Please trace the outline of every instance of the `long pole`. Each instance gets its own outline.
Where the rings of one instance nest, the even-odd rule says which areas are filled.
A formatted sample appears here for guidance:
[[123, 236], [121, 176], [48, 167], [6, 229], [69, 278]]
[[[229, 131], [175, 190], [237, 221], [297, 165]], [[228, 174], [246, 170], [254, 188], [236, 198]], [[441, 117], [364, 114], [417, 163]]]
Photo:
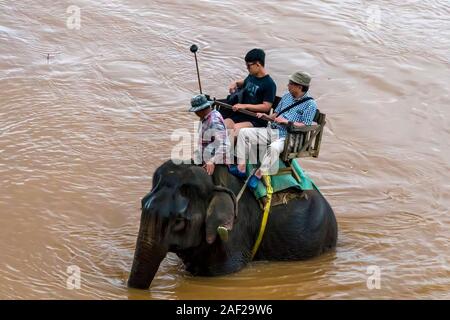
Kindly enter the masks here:
[[[213, 104], [214, 105], [218, 105], [216, 106], [227, 108], [225, 109], [233, 110], [231, 105], [215, 100]], [[248, 110], [243, 110], [241, 109], [236, 112], [238, 112], [251, 116], [257, 118], [256, 113]], [[265, 115], [263, 115], [260, 119], [272, 122], [273, 122], [273, 120], [267, 116]]]
[[190, 47], [190, 51], [193, 53], [194, 53], [195, 60], [197, 73], [198, 78], [198, 82], [200, 91], [200, 94], [202, 94], [202, 90], [200, 78], [198, 63], [196, 53], [198, 51], [198, 47], [194, 44]]

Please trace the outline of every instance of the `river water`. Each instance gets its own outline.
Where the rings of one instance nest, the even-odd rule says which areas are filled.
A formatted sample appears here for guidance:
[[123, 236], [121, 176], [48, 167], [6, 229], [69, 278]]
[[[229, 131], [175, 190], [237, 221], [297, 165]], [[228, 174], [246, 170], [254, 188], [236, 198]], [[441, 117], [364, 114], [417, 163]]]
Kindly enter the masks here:
[[[450, 4], [449, 0], [395, 1], [332, 0], [322, 1], [162, 1], [124, 0], [24, 1], [0, 0], [0, 299], [362, 299], [450, 298], [450, 165]], [[250, 48], [261, 47], [267, 51], [266, 68], [278, 85], [279, 96], [286, 88], [288, 74], [301, 69], [313, 74], [311, 91], [327, 120], [319, 158], [300, 161], [334, 208], [340, 228], [337, 250], [305, 262], [255, 262], [236, 274], [213, 278], [191, 277], [172, 253], [163, 262], [149, 291], [126, 288], [140, 219], [140, 198], [150, 189], [152, 172], [171, 155], [171, 133], [178, 128], [192, 130], [196, 117], [186, 112], [190, 97], [198, 90], [193, 57], [188, 48], [196, 42], [204, 92], [222, 98], [230, 81], [246, 76], [243, 57]], [[80, 271], [80, 289], [73, 277]]]

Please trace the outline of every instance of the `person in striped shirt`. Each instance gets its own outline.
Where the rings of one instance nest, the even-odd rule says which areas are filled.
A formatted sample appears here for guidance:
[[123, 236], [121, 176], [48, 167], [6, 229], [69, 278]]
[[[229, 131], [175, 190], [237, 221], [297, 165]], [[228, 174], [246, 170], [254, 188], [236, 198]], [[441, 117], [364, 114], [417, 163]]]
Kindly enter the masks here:
[[[230, 161], [230, 141], [228, 136], [228, 132], [221, 114], [217, 111], [210, 108], [213, 101], [209, 101], [205, 95], [199, 94], [191, 98], [191, 107], [188, 111], [195, 113], [199, 118], [198, 137], [197, 146], [194, 152], [194, 164], [201, 165], [211, 177], [214, 185], [228, 188], [230, 176], [228, 172], [228, 164]], [[209, 215], [208, 219], [213, 219], [217, 225], [217, 229], [206, 228], [206, 241], [210, 244], [216, 240], [216, 232], [224, 242], [228, 240], [228, 234], [231, 230], [233, 226], [236, 211], [222, 208], [221, 214], [215, 214], [213, 218]]]
[[200, 94], [195, 96], [191, 99], [191, 108], [188, 110], [195, 113], [199, 117], [200, 121], [198, 129], [198, 136], [197, 147], [194, 153], [194, 163], [203, 165], [208, 175], [213, 175], [217, 165], [226, 165], [230, 156], [230, 143], [226, 126], [222, 117], [218, 111], [211, 109], [212, 101], [208, 101], [205, 95]]

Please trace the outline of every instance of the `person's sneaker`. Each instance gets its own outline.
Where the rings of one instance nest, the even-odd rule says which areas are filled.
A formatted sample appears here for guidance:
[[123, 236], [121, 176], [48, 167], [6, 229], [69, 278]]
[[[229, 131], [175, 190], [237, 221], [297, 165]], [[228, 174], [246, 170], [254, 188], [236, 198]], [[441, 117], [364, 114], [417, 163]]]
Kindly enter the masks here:
[[234, 164], [229, 166], [229, 172], [235, 176], [239, 177], [240, 178], [244, 178], [246, 177], [246, 173], [245, 172], [241, 172], [238, 168], [236, 164], [235, 166]]
[[248, 183], [248, 187], [253, 190], [255, 190], [257, 188], [258, 184], [258, 182], [261, 180], [259, 179], [254, 175], [252, 175], [249, 180]]

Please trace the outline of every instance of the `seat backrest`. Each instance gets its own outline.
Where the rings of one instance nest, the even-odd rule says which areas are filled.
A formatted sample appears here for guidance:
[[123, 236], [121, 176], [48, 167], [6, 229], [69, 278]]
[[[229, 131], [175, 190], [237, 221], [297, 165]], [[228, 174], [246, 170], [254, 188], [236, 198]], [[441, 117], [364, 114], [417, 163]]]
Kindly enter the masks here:
[[326, 123], [326, 115], [322, 113], [317, 108], [314, 118], [314, 122], [317, 123], [310, 126], [288, 128], [288, 133], [286, 137], [284, 149], [281, 155], [281, 159], [286, 162], [293, 159], [303, 157], [318, 157], [320, 150], [320, 146], [324, 127]]
[[272, 108], [272, 109], [274, 112], [276, 108], [281, 100], [281, 97], [277, 96], [275, 96], [275, 98], [271, 108]]
[[319, 123], [319, 122], [321, 115], [323, 115], [318, 108], [317, 110], [316, 108], [315, 116], [314, 114], [313, 122]]

